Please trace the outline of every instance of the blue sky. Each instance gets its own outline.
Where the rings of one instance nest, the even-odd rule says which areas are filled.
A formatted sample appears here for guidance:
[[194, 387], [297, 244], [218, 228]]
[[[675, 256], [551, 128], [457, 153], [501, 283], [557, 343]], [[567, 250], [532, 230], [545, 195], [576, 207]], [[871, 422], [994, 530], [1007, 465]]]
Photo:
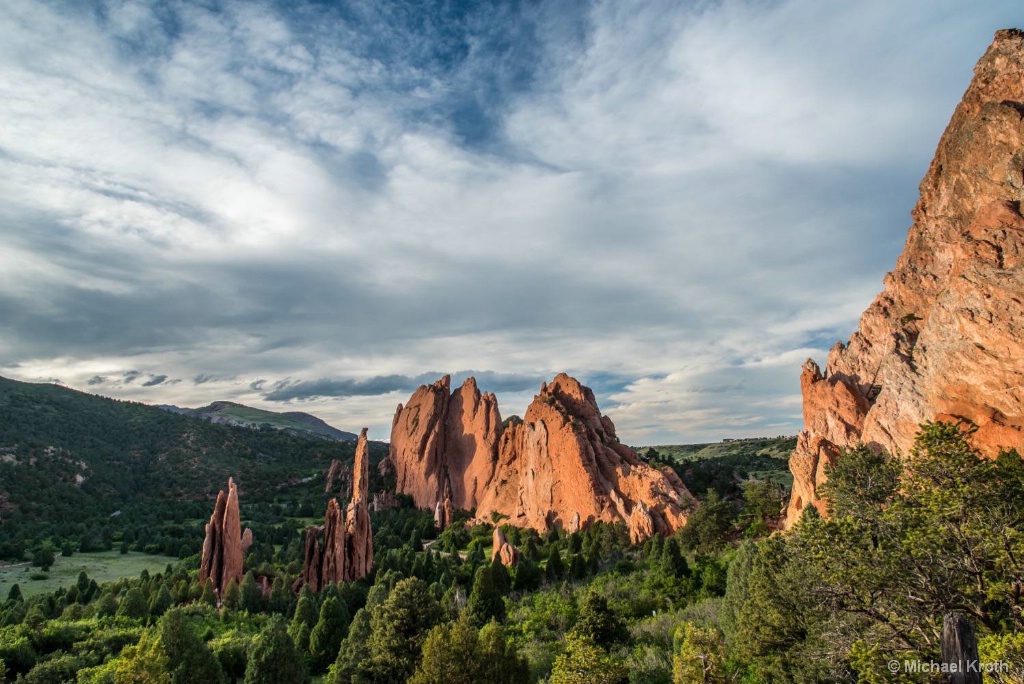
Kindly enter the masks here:
[[542, 380], [564, 369], [592, 386], [626, 443], [645, 444], [797, 432], [800, 423], [799, 364], [849, 335], [903, 246], [918, 183], [976, 62], [998, 28], [1024, 24], [1013, 2], [566, 2], [143, 2], [49, 3], [8, 0], [0, 10], [0, 374], [24, 380], [57, 382], [110, 396], [191, 406], [226, 399], [279, 410], [307, 410], [346, 430], [368, 425], [375, 438], [387, 438], [393, 410], [419, 384], [448, 371], [498, 393], [503, 415], [522, 412]]

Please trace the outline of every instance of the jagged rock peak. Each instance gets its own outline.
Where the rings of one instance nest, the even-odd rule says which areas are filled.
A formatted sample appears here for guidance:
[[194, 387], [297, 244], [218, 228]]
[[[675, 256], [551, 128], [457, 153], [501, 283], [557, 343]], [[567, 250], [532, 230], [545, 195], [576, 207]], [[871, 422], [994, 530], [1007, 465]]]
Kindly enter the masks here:
[[478, 519], [486, 520], [493, 512], [509, 517], [513, 525], [545, 529], [552, 526], [582, 528], [598, 520], [627, 522], [634, 537], [671, 532], [685, 523], [686, 515], [695, 502], [674, 473], [665, 473], [648, 466], [618, 440], [611, 419], [601, 415], [592, 391], [563, 372], [543, 385], [522, 420], [502, 422], [494, 394], [481, 393], [472, 377], [448, 396], [449, 379], [420, 387], [404, 406], [400, 404], [393, 423], [390, 457], [397, 473], [398, 492], [412, 495], [418, 507], [432, 509], [439, 527], [451, 519], [451, 509], [476, 509]]
[[791, 525], [810, 504], [825, 512], [817, 490], [825, 480], [825, 467], [840, 457], [841, 450], [861, 442], [903, 457], [909, 452], [920, 422], [939, 419], [962, 420], [977, 426], [970, 439], [983, 454], [994, 456], [1001, 448], [1024, 446], [1024, 291], [1024, 219], [1019, 212], [1024, 195], [1024, 33], [1013, 29], [1000, 31], [975, 68], [974, 77], [939, 142], [935, 156], [923, 180], [906, 243], [893, 271], [884, 279], [884, 289], [864, 313], [849, 342], [832, 347], [823, 373], [813, 362], [805, 364], [801, 378], [804, 406], [804, 429], [789, 463], [795, 479], [787, 520]]
[[369, 502], [369, 450], [367, 438], [368, 429], [364, 427], [360, 433], [355, 451], [355, 458], [353, 470], [353, 489], [352, 502]]
[[[212, 581], [215, 591], [222, 597], [232, 579], [240, 583], [243, 575], [243, 541], [240, 523], [237, 486], [229, 477], [226, 493], [223, 489], [218, 493], [213, 514], [206, 526], [200, 568], [200, 582]], [[249, 544], [252, 539], [251, 531], [247, 530]]]

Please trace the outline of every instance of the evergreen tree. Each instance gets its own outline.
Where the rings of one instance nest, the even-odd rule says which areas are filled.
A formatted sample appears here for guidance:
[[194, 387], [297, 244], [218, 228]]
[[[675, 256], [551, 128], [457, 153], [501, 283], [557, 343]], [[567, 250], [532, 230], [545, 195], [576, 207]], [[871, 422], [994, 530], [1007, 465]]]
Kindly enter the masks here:
[[167, 587], [166, 584], [161, 584], [158, 592], [152, 598], [149, 605], [149, 614], [156, 617], [162, 616], [169, 608], [174, 605], [174, 599]]
[[492, 564], [479, 567], [476, 572], [472, 589], [468, 599], [467, 612], [472, 623], [480, 627], [493, 619], [500, 621], [505, 619], [506, 609], [500, 585], [498, 568], [505, 569], [499, 564]]
[[233, 611], [237, 611], [240, 607], [241, 596], [239, 584], [235, 579], [231, 579], [225, 590], [222, 598], [223, 606], [226, 610]]
[[311, 633], [318, 620], [318, 614], [315, 597], [305, 586], [299, 599], [293, 618], [288, 628], [288, 632], [299, 651], [305, 653], [309, 653], [309, 642]]
[[508, 640], [504, 630], [500, 625], [493, 621], [480, 629], [476, 661], [479, 676], [476, 681], [497, 684], [526, 684], [530, 681], [528, 664], [524, 658], [520, 657]]
[[467, 618], [463, 618], [454, 622], [440, 624], [431, 629], [425, 639], [422, 650], [422, 661], [408, 684], [475, 684], [484, 680], [479, 679], [478, 646], [478, 636], [476, 630]]
[[224, 679], [222, 670], [219, 663], [205, 643], [197, 635], [181, 608], [168, 610], [159, 623], [159, 643], [167, 659], [171, 684], [220, 684]]
[[135, 619], [145, 618], [148, 613], [148, 606], [144, 595], [141, 589], [137, 587], [133, 587], [127, 591], [118, 604], [117, 615]]
[[426, 584], [417, 578], [407, 578], [397, 583], [382, 605], [373, 609], [370, 620], [371, 634], [366, 644], [369, 655], [369, 671], [377, 682], [405, 682], [415, 670], [427, 632], [440, 620], [442, 613], [440, 606], [430, 593]]
[[678, 629], [675, 640], [680, 644], [673, 657], [673, 684], [726, 684], [725, 665], [725, 653], [721, 634], [713, 628], [700, 628], [687, 621]]
[[557, 546], [551, 545], [545, 570], [545, 574], [548, 581], [556, 581], [562, 578], [565, 573], [565, 568], [558, 550]]
[[622, 643], [628, 640], [628, 631], [624, 622], [609, 607], [606, 598], [592, 589], [584, 597], [577, 620], [571, 632], [589, 640], [601, 647], [607, 649], [615, 644]]
[[317, 671], [324, 671], [337, 657], [341, 643], [346, 635], [349, 621], [349, 617], [344, 603], [337, 598], [332, 596], [326, 599], [321, 607], [319, 618], [309, 637], [309, 651], [313, 659], [314, 667]]
[[304, 684], [309, 681], [304, 661], [288, 632], [284, 621], [276, 616], [254, 642], [250, 650], [245, 675], [245, 684]]
[[7, 600], [17, 602], [23, 601], [23, 597], [20, 588], [19, 584], [15, 583], [11, 587], [8, 594]]
[[244, 577], [240, 589], [239, 605], [240, 609], [252, 613], [257, 613], [261, 611], [262, 597], [260, 588], [252, 572], [248, 572]]
[[324, 680], [329, 684], [350, 684], [367, 681], [367, 662], [366, 644], [371, 633], [369, 609], [363, 608], [357, 611], [353, 618], [347, 635], [341, 644], [337, 658]]
[[588, 639], [571, 633], [566, 638], [566, 651], [556, 658], [550, 679], [550, 684], [627, 684], [628, 676], [626, 668], [603, 649]]

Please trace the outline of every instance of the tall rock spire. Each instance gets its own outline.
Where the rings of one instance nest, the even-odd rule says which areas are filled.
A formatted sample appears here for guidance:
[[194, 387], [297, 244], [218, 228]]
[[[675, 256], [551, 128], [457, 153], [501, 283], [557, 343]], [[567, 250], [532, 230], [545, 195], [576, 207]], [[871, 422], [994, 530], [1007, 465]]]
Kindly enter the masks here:
[[353, 495], [344, 517], [336, 498], [328, 502], [324, 525], [310, 527], [306, 530], [302, 573], [294, 588], [304, 585], [315, 593], [334, 583], [359, 580], [371, 571], [373, 562], [372, 532], [368, 510], [369, 494], [369, 450], [367, 438], [367, 429], [363, 428], [357, 441], [353, 471]]
[[[205, 528], [205, 533], [200, 569], [200, 583], [211, 580], [218, 594], [222, 597], [232, 579], [241, 582], [243, 571], [243, 537], [241, 531], [237, 487], [230, 477], [226, 491], [219, 491], [214, 512]], [[246, 529], [248, 540], [251, 545], [252, 534]]]

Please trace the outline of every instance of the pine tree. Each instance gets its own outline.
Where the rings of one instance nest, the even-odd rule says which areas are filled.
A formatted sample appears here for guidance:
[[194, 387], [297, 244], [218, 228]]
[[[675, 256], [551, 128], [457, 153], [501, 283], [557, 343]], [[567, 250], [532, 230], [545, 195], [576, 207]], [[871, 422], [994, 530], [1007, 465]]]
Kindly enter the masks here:
[[[500, 621], [505, 619], [506, 609], [496, 567], [494, 564], [477, 568], [472, 589], [468, 599], [467, 612], [471, 622], [477, 626], [481, 626], [493, 619]], [[504, 570], [503, 566], [497, 566]]]
[[238, 582], [235, 579], [231, 579], [224, 592], [224, 596], [222, 598], [223, 607], [227, 610], [232, 611], [237, 611], [240, 606], [240, 590]]
[[260, 588], [252, 572], [248, 572], [244, 577], [240, 589], [239, 605], [240, 609], [252, 613], [256, 613], [260, 612], [262, 605], [262, 596]]
[[284, 621], [276, 616], [254, 642], [249, 654], [245, 675], [245, 684], [304, 684], [309, 681], [303, 659], [288, 632]]
[[145, 618], [148, 613], [148, 606], [144, 595], [141, 589], [137, 587], [133, 587], [121, 599], [118, 605], [117, 611], [117, 615], [137, 619]]
[[606, 598], [592, 589], [584, 597], [577, 620], [571, 632], [588, 639], [598, 646], [607, 649], [616, 643], [624, 643], [628, 638], [628, 631], [625, 624], [609, 607]]
[[318, 614], [315, 597], [305, 586], [299, 599], [293, 618], [287, 630], [299, 652], [308, 653], [310, 636], [313, 629], [316, 625], [318, 620]]
[[551, 546], [546, 565], [545, 574], [549, 581], [556, 581], [562, 578], [565, 573], [565, 568], [560, 555], [556, 546]]
[[335, 597], [328, 597], [321, 607], [318, 621], [310, 633], [309, 642], [309, 651], [313, 659], [315, 671], [324, 671], [337, 657], [341, 643], [347, 633], [349, 618], [345, 604]]
[[152, 598], [149, 605], [149, 612], [152, 616], [157, 617], [161, 616], [170, 608], [174, 605], [174, 599], [167, 587], [166, 584], [161, 584], [159, 591]]
[[168, 610], [159, 623], [159, 644], [167, 658], [171, 684], [220, 684], [224, 679], [221, 667], [206, 644], [196, 633], [181, 608]]

